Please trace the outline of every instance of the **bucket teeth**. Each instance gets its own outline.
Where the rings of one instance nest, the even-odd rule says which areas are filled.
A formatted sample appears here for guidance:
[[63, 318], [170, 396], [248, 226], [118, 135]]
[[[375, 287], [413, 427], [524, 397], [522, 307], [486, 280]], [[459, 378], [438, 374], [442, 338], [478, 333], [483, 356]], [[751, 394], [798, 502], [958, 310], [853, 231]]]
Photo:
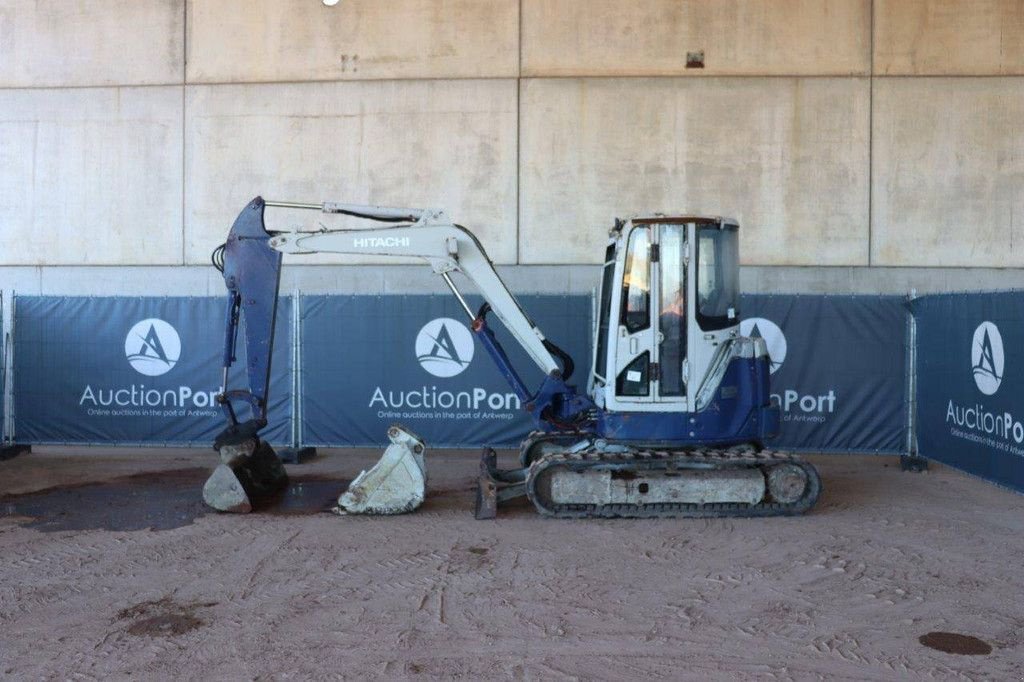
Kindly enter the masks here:
[[246, 513], [279, 493], [287, 486], [288, 478], [283, 465], [270, 445], [258, 439], [249, 439], [239, 444], [223, 445], [220, 449], [222, 463], [214, 471], [204, 485], [203, 492], [204, 503], [221, 512]]

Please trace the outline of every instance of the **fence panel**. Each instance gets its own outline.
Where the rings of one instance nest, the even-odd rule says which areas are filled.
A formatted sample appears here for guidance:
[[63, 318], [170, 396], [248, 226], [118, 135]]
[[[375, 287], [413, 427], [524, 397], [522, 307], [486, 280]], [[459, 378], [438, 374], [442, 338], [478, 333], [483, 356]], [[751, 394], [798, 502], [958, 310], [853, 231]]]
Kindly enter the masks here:
[[[219, 390], [225, 309], [225, 298], [144, 297], [17, 297], [16, 304], [14, 372], [16, 433], [20, 441], [35, 443], [75, 443], [159, 445], [209, 445], [225, 421], [213, 397]], [[270, 428], [263, 434], [271, 442], [288, 442], [290, 433], [291, 366], [290, 299], [280, 301], [271, 386]], [[239, 361], [233, 369], [231, 383], [241, 385], [245, 359], [243, 344], [239, 344]]]
[[[321, 446], [376, 446], [386, 442], [386, 428], [395, 421], [405, 425], [435, 447], [477, 447], [481, 444], [516, 446], [534, 425], [509, 387], [470, 332], [464, 311], [451, 296], [414, 295], [406, 296], [302, 296], [303, 443]], [[522, 295], [522, 306], [549, 338], [578, 362], [573, 381], [585, 387], [590, 364], [591, 296]], [[522, 378], [531, 389], [540, 385], [543, 375], [492, 313], [488, 320]], [[471, 296], [469, 300], [474, 309], [483, 301]]]
[[920, 454], [1024, 493], [1024, 318], [1024, 292], [997, 292], [992, 293], [930, 295], [913, 301], [913, 312], [917, 323], [918, 395], [917, 436]]
[[771, 390], [783, 409], [781, 435], [772, 445], [800, 451], [823, 452], [902, 453], [907, 451], [908, 413], [908, 306], [901, 296], [744, 295], [742, 302], [742, 334], [765, 338], [772, 360]]

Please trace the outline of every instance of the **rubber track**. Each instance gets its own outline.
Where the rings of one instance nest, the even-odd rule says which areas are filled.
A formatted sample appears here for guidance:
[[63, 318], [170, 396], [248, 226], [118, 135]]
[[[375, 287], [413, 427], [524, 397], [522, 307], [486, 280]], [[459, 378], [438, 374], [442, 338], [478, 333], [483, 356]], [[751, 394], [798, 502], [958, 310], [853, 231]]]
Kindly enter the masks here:
[[[624, 453], [607, 453], [592, 449], [570, 454], [550, 454], [531, 464], [527, 484], [527, 495], [542, 515], [561, 518], [711, 518], [789, 516], [802, 514], [813, 507], [821, 491], [820, 477], [812, 465], [789, 453], [768, 450], [756, 451], [748, 447], [724, 450], [708, 448], [685, 451], [641, 450]], [[636, 471], [662, 471], [669, 467], [681, 469], [715, 469], [756, 468], [764, 471], [772, 466], [788, 462], [800, 467], [808, 474], [808, 484], [801, 499], [792, 503], [764, 502], [754, 505], [739, 503], [712, 503], [706, 504], [684, 503], [620, 504], [555, 504], [549, 499], [543, 499], [536, 484], [543, 474], [562, 467], [577, 471], [604, 465], [633, 465], [627, 468]]]

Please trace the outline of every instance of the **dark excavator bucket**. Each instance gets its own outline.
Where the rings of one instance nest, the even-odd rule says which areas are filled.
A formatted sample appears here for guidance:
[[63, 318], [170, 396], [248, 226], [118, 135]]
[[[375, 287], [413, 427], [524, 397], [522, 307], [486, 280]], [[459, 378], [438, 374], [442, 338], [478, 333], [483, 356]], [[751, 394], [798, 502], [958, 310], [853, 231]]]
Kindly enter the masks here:
[[239, 513], [246, 513], [271, 502], [287, 485], [288, 479], [284, 466], [270, 445], [258, 438], [250, 438], [239, 444], [221, 446], [219, 450], [222, 462], [214, 471], [203, 487], [203, 497], [206, 504], [221, 511]]

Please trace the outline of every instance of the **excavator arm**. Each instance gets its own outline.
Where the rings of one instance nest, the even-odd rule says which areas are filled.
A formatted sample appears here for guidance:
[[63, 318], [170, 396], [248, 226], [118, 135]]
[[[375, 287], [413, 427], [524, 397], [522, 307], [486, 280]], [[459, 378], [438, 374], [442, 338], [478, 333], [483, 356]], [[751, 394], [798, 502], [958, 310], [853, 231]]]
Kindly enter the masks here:
[[[214, 265], [222, 272], [228, 292], [223, 353], [222, 393], [217, 396], [230, 424], [218, 437], [215, 447], [219, 450], [223, 443], [236, 442], [254, 435], [267, 424], [269, 384], [282, 255], [267, 246], [271, 237], [265, 230], [263, 216], [265, 203], [257, 197], [241, 212], [231, 228], [227, 241], [213, 253]], [[245, 322], [244, 340], [247, 362], [246, 371], [247, 389], [229, 390], [229, 370], [236, 360], [238, 336], [243, 315]], [[249, 419], [242, 421], [236, 408], [238, 401], [248, 407]]]
[[[470, 231], [449, 221], [443, 211], [329, 203], [269, 202], [257, 196], [242, 211], [232, 226], [226, 242], [213, 253], [213, 261], [223, 274], [228, 292], [224, 341], [223, 390], [218, 399], [229, 423], [213, 443], [223, 460], [204, 488], [204, 499], [218, 510], [249, 511], [256, 497], [275, 494], [287, 483], [287, 477], [271, 447], [259, 438], [259, 431], [267, 425], [270, 372], [282, 254], [336, 253], [418, 258], [428, 263], [452, 291], [472, 323], [470, 327], [541, 430], [575, 432], [594, 420], [595, 404], [567, 383], [573, 371], [573, 359], [543, 336], [502, 281], [481, 244]], [[425, 473], [422, 440], [395, 425], [387, 433], [392, 444], [376, 467], [360, 476], [339, 502], [346, 508], [389, 512], [411, 510], [421, 502]], [[267, 206], [345, 215], [394, 225], [362, 230], [325, 230], [314, 232], [267, 232], [263, 215]], [[533, 392], [526, 386], [486, 321], [492, 310], [545, 376], [541, 386]], [[471, 281], [486, 302], [475, 314], [451, 277], [457, 271]], [[240, 333], [244, 340], [247, 388], [229, 388], [229, 371], [236, 361]], [[399, 471], [412, 493], [398, 500], [392, 496], [377, 505], [373, 500], [393, 481]]]
[[[223, 272], [229, 293], [225, 343], [224, 378], [235, 359], [241, 312], [243, 319], [249, 389], [225, 390], [221, 398], [229, 424], [223, 437], [241, 431], [249, 433], [265, 426], [271, 352], [282, 253], [294, 254], [335, 253], [419, 258], [427, 262], [452, 291], [472, 323], [470, 327], [521, 401], [542, 428], [571, 429], [594, 407], [591, 401], [566, 383], [573, 371], [572, 359], [543, 335], [502, 281], [479, 241], [468, 229], [451, 223], [443, 211], [330, 203], [316, 204], [265, 201], [257, 197], [238, 215], [223, 249]], [[326, 230], [314, 232], [267, 232], [262, 216], [265, 206], [313, 210], [399, 225], [360, 230]], [[487, 323], [487, 312], [493, 312], [546, 376], [538, 390], [531, 391], [523, 381]], [[454, 272], [462, 273], [472, 283], [487, 303], [474, 313], [451, 277]], [[248, 422], [239, 422], [234, 403], [241, 399], [248, 402], [255, 416]]]

